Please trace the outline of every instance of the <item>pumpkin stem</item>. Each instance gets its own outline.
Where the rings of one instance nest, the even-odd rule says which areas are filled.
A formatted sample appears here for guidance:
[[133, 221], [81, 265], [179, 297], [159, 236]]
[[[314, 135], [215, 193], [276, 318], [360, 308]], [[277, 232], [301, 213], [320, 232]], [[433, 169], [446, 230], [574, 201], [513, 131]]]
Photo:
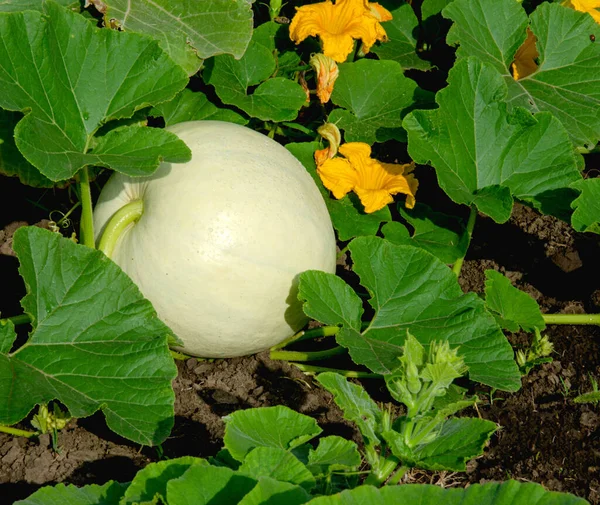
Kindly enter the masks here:
[[133, 200], [115, 212], [108, 222], [98, 244], [98, 249], [111, 259], [113, 252], [119, 238], [128, 227], [139, 220], [143, 213], [144, 206], [142, 200]]

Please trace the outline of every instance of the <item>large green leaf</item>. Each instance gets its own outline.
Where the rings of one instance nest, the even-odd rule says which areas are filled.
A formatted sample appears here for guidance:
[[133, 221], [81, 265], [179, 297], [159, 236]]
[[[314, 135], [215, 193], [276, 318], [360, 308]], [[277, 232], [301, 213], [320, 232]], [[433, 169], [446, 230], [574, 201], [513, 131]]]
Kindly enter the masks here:
[[464, 257], [468, 247], [468, 238], [463, 224], [456, 218], [443, 213], [433, 211], [430, 207], [418, 202], [412, 210], [406, 210], [399, 205], [398, 210], [402, 216], [414, 230], [411, 235], [406, 227], [398, 221], [386, 223], [382, 228], [382, 232], [385, 238], [391, 242], [400, 245], [412, 245], [423, 249], [431, 253], [447, 264], [453, 263], [459, 258]]
[[166, 127], [180, 122], [196, 120], [218, 120], [231, 122], [244, 125], [248, 122], [242, 115], [232, 110], [218, 107], [208, 100], [205, 94], [201, 92], [195, 92], [187, 88], [176, 96], [173, 100], [161, 104], [151, 109], [149, 115], [155, 117], [163, 117]]
[[61, 504], [78, 505], [118, 505], [127, 485], [110, 481], [105, 484], [101, 485], [92, 484], [79, 488], [73, 485], [58, 484], [54, 487], [47, 486], [40, 489], [25, 499], [14, 502], [14, 505], [57, 505]]
[[344, 131], [345, 142], [361, 141], [370, 144], [387, 139], [390, 128], [401, 128], [403, 116], [415, 101], [416, 83], [404, 75], [402, 67], [396, 61], [363, 59], [356, 62], [339, 64], [339, 76], [330, 100], [340, 107], [333, 110], [329, 116], [328, 121], [334, 123]]
[[310, 449], [308, 460], [308, 468], [315, 473], [325, 473], [330, 470], [351, 469], [356, 469], [361, 463], [361, 458], [356, 443], [352, 441], [336, 435], [331, 435], [320, 439], [316, 449]]
[[[187, 76], [160, 48], [155, 40], [139, 35], [95, 28], [84, 18], [61, 7], [52, 1], [44, 4], [45, 15], [32, 11], [0, 14], [0, 79], [0, 108], [27, 113], [15, 129], [16, 144], [27, 160], [50, 179], [56, 181], [70, 178], [84, 165], [111, 167], [129, 174], [129, 167], [134, 167], [133, 174], [150, 173], [163, 158], [173, 162], [188, 161], [190, 150], [174, 135], [157, 128], [145, 128], [143, 139], [137, 140], [133, 153], [125, 146], [112, 150], [105, 142], [90, 152], [94, 134], [107, 120], [132, 117], [138, 109], [170, 99], [187, 84]], [[132, 126], [138, 134], [140, 126]], [[125, 134], [121, 128], [120, 139]]]
[[391, 221], [391, 214], [388, 206], [374, 213], [366, 214], [362, 205], [352, 192], [340, 200], [335, 199], [323, 185], [317, 172], [314, 157], [314, 152], [322, 147], [316, 142], [308, 143], [290, 143], [285, 146], [302, 163], [313, 178], [323, 197], [329, 211], [333, 225], [338, 235], [339, 240], [346, 241], [358, 236], [366, 236], [375, 235], [383, 222]]
[[165, 440], [173, 424], [174, 394], [170, 384], [177, 372], [167, 345], [169, 330], [157, 317], [151, 305], [127, 276], [101, 252], [77, 244], [52, 232], [34, 227], [23, 227], [15, 233], [13, 246], [20, 262], [20, 272], [27, 286], [27, 294], [22, 302], [25, 312], [31, 316], [33, 331], [28, 341], [14, 352], [9, 352], [17, 335], [11, 325], [3, 326], [0, 362], [0, 423], [12, 424], [24, 418], [35, 405], [56, 399], [63, 403], [74, 417], [85, 417], [102, 408], [109, 427], [119, 434], [144, 445], [155, 445]]
[[[375, 237], [359, 237], [349, 244], [355, 271], [359, 276], [361, 284], [368, 290], [371, 297], [369, 302], [375, 311], [372, 320], [362, 334], [355, 325], [349, 326], [341, 319], [337, 321], [329, 320], [327, 324], [339, 324], [341, 328], [336, 338], [341, 345], [348, 348], [354, 361], [367, 366], [377, 373], [388, 374], [399, 365], [397, 357], [401, 356], [407, 329], [425, 346], [435, 340], [448, 340], [452, 346], [460, 346], [460, 352], [469, 368], [470, 378], [501, 390], [517, 390], [520, 386], [520, 374], [513, 358], [513, 350], [481, 299], [473, 293], [463, 294], [455, 275], [444, 263], [421, 249], [409, 246], [399, 246]], [[325, 312], [319, 305], [334, 306], [339, 303], [334, 297], [308, 298], [307, 293], [316, 291], [308, 274], [300, 274], [299, 298], [312, 305], [311, 313], [315, 314], [317, 310]]]
[[516, 288], [511, 284], [510, 280], [495, 270], [485, 270], [486, 277], [485, 288], [486, 304], [491, 311], [497, 314], [497, 319], [502, 326], [510, 331], [515, 332], [521, 328], [526, 331], [533, 332], [536, 328], [540, 330], [544, 330], [546, 326], [539, 306], [535, 300], [528, 294]]
[[150, 464], [138, 472], [127, 489], [119, 505], [135, 505], [141, 502], [145, 502], [149, 503], [159, 498], [166, 503], [167, 493], [167, 485], [169, 481], [176, 479], [184, 475], [189, 468], [195, 465], [207, 466], [208, 462], [206, 460], [190, 456], [186, 456], [178, 458], [170, 459], [153, 463]]
[[513, 205], [513, 197], [529, 202], [547, 213], [560, 213], [565, 205], [552, 196], [561, 191], [569, 191], [569, 184], [581, 179], [578, 167], [578, 159], [567, 133], [559, 121], [551, 113], [543, 112], [532, 115], [525, 109], [517, 108], [511, 113], [507, 113], [506, 96], [506, 85], [499, 73], [491, 66], [472, 57], [459, 60], [449, 75], [449, 85], [437, 94], [438, 109], [430, 111], [417, 110], [407, 115], [403, 123], [408, 133], [410, 156], [419, 163], [428, 163], [435, 167], [440, 186], [457, 203], [475, 206], [498, 222], [508, 221]]
[[563, 123], [573, 142], [578, 146], [594, 146], [600, 137], [600, 46], [591, 40], [600, 37], [600, 28], [589, 14], [577, 11], [555, 3], [543, 2], [530, 16], [530, 27], [537, 39], [537, 48], [539, 52], [539, 68], [535, 73], [518, 81], [514, 80], [510, 73], [510, 66], [517, 50], [526, 37], [528, 19], [520, 3], [512, 0], [455, 0], [443, 12], [444, 16], [451, 18], [454, 22], [447, 39], [450, 44], [459, 44], [458, 57], [475, 56], [491, 64], [504, 78], [509, 88], [509, 99], [511, 104], [529, 108], [532, 112], [549, 111]]
[[594, 179], [586, 179], [573, 184], [572, 187], [581, 191], [581, 195], [573, 201], [572, 206], [575, 210], [571, 218], [571, 222], [574, 229], [581, 232], [591, 232], [600, 234], [600, 178]]
[[36, 187], [52, 187], [55, 183], [43, 175], [32, 165], [26, 160], [16, 146], [14, 138], [14, 128], [23, 115], [21, 113], [0, 109], [0, 173], [9, 176], [17, 176], [23, 184], [25, 184]]
[[415, 504], [426, 505], [584, 505], [589, 503], [585, 500], [569, 494], [547, 491], [540, 484], [519, 482], [514, 480], [501, 483], [495, 482], [483, 484], [475, 484], [465, 488], [442, 488], [438, 486], [417, 484], [407, 484], [399, 486], [385, 486], [380, 489], [370, 486], [363, 486], [331, 496], [318, 497], [307, 503], [311, 505], [354, 505], [359, 503], [363, 505]]
[[221, 54], [230, 54], [239, 59], [244, 54], [252, 34], [253, 21], [251, 6], [253, 0], [207, 0], [183, 2], [176, 0], [155, 0], [150, 2], [141, 0], [92, 0], [102, 12], [107, 6], [104, 17], [107, 24], [112, 24], [114, 19], [121, 29], [130, 32], [141, 32], [159, 40], [162, 48], [191, 75], [197, 72], [201, 66], [202, 59]]
[[308, 491], [315, 487], [316, 483], [314, 477], [304, 464], [299, 461], [295, 456], [286, 450], [278, 447], [256, 447], [246, 455], [242, 464], [239, 469], [239, 472], [257, 479], [264, 476], [283, 482], [287, 482], [298, 485]]
[[[49, 0], [5, 0], [0, 3], [0, 12], [15, 12], [29, 10], [38, 11], [42, 11], [44, 4]], [[75, 0], [53, 0], [57, 3], [65, 7], [70, 8], [75, 11], [79, 12], [81, 5], [79, 1]]]
[[419, 28], [419, 22], [410, 3], [402, 3], [392, 0], [389, 0], [380, 2], [382, 6], [388, 9], [393, 16], [392, 20], [381, 23], [386, 32], [389, 40], [386, 42], [375, 46], [370, 50], [377, 55], [380, 59], [397, 61], [404, 69], [411, 69], [428, 70], [432, 67], [430, 63], [420, 58], [417, 53], [417, 48]]
[[272, 447], [290, 450], [303, 444], [322, 432], [314, 419], [294, 411], [286, 406], [281, 406], [239, 410], [225, 417], [226, 426], [224, 438], [224, 446], [236, 460], [243, 461], [248, 452], [257, 447]]
[[225, 467], [193, 465], [179, 478], [171, 480], [167, 483], [167, 502], [171, 505], [215, 505], [219, 503], [237, 504], [256, 486], [257, 481], [251, 477], [239, 473]]
[[276, 72], [277, 62], [273, 52], [275, 31], [264, 29], [255, 31], [254, 36], [242, 58], [238, 60], [229, 55], [216, 56], [206, 62], [206, 67], [203, 71], [203, 78], [209, 84], [213, 85], [218, 96], [224, 103], [238, 107], [251, 116], [262, 120], [283, 121], [290, 121], [295, 119], [300, 109], [306, 102], [306, 94], [300, 85], [294, 81], [283, 77], [273, 77]]

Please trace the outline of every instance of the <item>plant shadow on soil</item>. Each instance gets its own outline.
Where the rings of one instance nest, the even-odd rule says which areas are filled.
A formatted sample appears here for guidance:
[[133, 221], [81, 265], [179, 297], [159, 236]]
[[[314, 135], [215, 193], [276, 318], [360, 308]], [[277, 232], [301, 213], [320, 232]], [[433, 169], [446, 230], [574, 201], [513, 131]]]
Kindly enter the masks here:
[[[128, 481], [142, 468], [152, 461], [186, 455], [205, 457], [215, 455], [221, 447], [224, 428], [222, 417], [240, 408], [285, 405], [315, 418], [326, 434], [334, 434], [359, 441], [357, 430], [343, 418], [328, 392], [290, 363], [269, 360], [268, 352], [252, 356], [225, 360], [204, 361], [193, 358], [177, 364], [180, 373], [174, 382], [176, 395], [175, 424], [170, 436], [159, 448], [141, 447], [116, 435], [107, 428], [102, 413], [71, 422], [59, 435], [60, 453], [52, 452], [49, 436], [29, 440], [0, 433], [0, 502], [6, 503], [25, 498], [41, 486], [61, 482], [83, 485], [111, 480]], [[545, 332], [555, 346], [554, 361], [533, 369], [523, 380], [523, 388], [515, 394], [493, 392], [482, 386], [473, 387], [480, 398], [478, 408], [465, 413], [490, 419], [501, 426], [481, 457], [469, 463], [466, 472], [449, 475], [442, 472], [409, 472], [405, 478], [409, 481], [465, 486], [471, 483], [512, 478], [540, 483], [549, 489], [570, 492], [587, 499], [593, 504], [600, 504], [600, 406], [573, 403], [575, 395], [591, 390], [590, 376], [600, 379], [600, 328], [581, 326], [549, 326]], [[459, 280], [464, 291], [483, 293], [486, 269], [492, 268], [509, 277], [514, 284], [537, 300], [544, 312], [600, 312], [600, 238], [575, 232], [565, 223], [517, 203], [509, 223], [499, 226], [483, 216], [478, 218], [472, 243]], [[4, 280], [0, 307], [5, 317], [19, 312], [18, 301], [24, 294], [15, 259], [0, 255], [0, 271]], [[34, 223], [48, 215], [45, 210], [27, 207], [29, 214], [19, 214], [19, 209], [13, 206], [0, 212], [0, 229], [15, 219]], [[363, 384], [376, 401], [389, 402], [382, 380], [362, 380]], [[21, 190], [22, 186], [1, 178], [0, 200]], [[530, 336], [524, 333], [506, 334], [516, 349], [527, 345]], [[431, 173], [420, 169], [421, 187], [428, 187]], [[43, 193], [30, 189], [34, 199]], [[18, 426], [30, 429], [26, 419]], [[429, 201], [435, 201], [435, 194], [429, 194]]]

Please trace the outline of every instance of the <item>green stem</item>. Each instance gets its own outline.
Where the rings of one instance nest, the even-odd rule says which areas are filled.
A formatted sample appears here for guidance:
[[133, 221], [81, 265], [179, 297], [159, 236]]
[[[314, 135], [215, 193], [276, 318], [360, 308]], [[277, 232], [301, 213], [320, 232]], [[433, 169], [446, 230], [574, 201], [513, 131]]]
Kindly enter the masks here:
[[39, 435], [39, 432], [34, 432], [26, 430], [23, 430], [7, 426], [0, 425], [0, 431], [11, 435], [20, 436], [28, 438], [31, 438]]
[[382, 375], [374, 373], [357, 371], [345, 370], [302, 364], [304, 363], [296, 363], [292, 362], [292, 364], [301, 370], [308, 375], [313, 375], [317, 373], [326, 372], [334, 372], [348, 378], [370, 378], [381, 379], [384, 377]]
[[89, 175], [89, 173], [87, 166], [85, 166], [78, 172], [78, 180], [79, 190], [82, 207], [80, 230], [80, 243], [91, 248], [95, 248], [94, 238], [93, 215], [93, 210]]
[[340, 346], [335, 347], [322, 351], [305, 352], [301, 351], [295, 351], [275, 350], [270, 352], [270, 359], [275, 360], [298, 361], [302, 362], [309, 361], [316, 361], [328, 358], [337, 355], [345, 353], [346, 349]]
[[133, 200], [116, 211], [108, 222], [103, 232], [98, 245], [98, 249], [106, 254], [111, 259], [115, 247], [118, 240], [124, 231], [129, 225], [138, 221], [142, 215], [144, 208], [142, 200]]
[[[470, 209], [470, 213], [468, 219], [466, 230], [467, 236], [467, 251], [470, 244], [475, 223], [477, 215], [477, 210], [474, 204]], [[463, 263], [466, 256], [466, 250], [465, 255], [457, 260], [453, 266], [452, 270], [458, 278], [460, 275]]]
[[397, 485], [404, 476], [409, 469], [409, 467], [403, 465], [398, 468], [395, 473], [391, 476], [387, 482], [387, 485]]
[[170, 349], [170, 353], [173, 358], [173, 359], [177, 360], [184, 361], [190, 358], [191, 356], [186, 355], [186, 354], [175, 351], [172, 349]]
[[30, 323], [31, 319], [29, 315], [25, 314], [20, 314], [22, 315], [13, 316], [8, 318], [0, 319], [0, 324], [6, 324], [7, 322], [11, 322], [14, 326], [18, 326], [24, 324]]
[[600, 325], [600, 314], [542, 314], [545, 324], [583, 325]]
[[378, 487], [382, 485], [392, 474], [399, 464], [399, 460], [393, 456], [382, 460], [378, 468], [373, 469], [371, 474], [367, 478], [364, 483], [374, 485]]
[[290, 337], [279, 344], [271, 347], [271, 351], [275, 351], [283, 348], [295, 342], [299, 342], [304, 340], [325, 337], [333, 336], [337, 334], [340, 328], [336, 326], [325, 326], [323, 327], [315, 328], [310, 330], [300, 331]]

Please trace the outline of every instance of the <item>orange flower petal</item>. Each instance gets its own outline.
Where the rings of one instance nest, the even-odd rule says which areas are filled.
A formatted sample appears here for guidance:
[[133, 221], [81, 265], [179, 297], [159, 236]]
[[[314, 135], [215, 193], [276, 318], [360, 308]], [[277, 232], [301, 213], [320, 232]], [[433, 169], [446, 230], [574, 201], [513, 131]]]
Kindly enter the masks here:
[[365, 54], [375, 42], [387, 40], [386, 32], [379, 23], [378, 17], [386, 20], [391, 19], [391, 13], [377, 4], [370, 4], [364, 0], [339, 0], [334, 4], [329, 0], [319, 3], [298, 7], [295, 15], [290, 25], [290, 38], [297, 44], [309, 36], [320, 36], [323, 46], [323, 53], [338, 62], [343, 62], [352, 51], [354, 44], [353, 39], [362, 39]]
[[341, 158], [335, 158], [327, 160], [318, 167], [317, 171], [325, 187], [332, 192], [336, 199], [341, 199], [349, 192], [353, 190], [357, 181], [357, 175], [355, 171], [348, 160]]
[[582, 12], [586, 12], [591, 15], [596, 22], [600, 24], [600, 11], [596, 10], [600, 7], [600, 0], [570, 0], [570, 6], [576, 10]]
[[345, 156], [345, 159], [335, 158], [322, 164], [318, 172], [322, 179], [325, 186], [333, 192], [336, 198], [340, 198], [351, 190], [358, 195], [367, 213], [371, 213], [381, 209], [393, 201], [393, 195], [400, 193], [407, 195], [406, 202], [406, 207], [411, 208], [415, 206], [415, 196], [418, 186], [418, 182], [412, 174], [414, 163], [404, 165], [383, 163], [371, 158], [371, 149], [369, 145], [361, 142], [352, 142], [342, 145], [339, 149], [339, 153]]

